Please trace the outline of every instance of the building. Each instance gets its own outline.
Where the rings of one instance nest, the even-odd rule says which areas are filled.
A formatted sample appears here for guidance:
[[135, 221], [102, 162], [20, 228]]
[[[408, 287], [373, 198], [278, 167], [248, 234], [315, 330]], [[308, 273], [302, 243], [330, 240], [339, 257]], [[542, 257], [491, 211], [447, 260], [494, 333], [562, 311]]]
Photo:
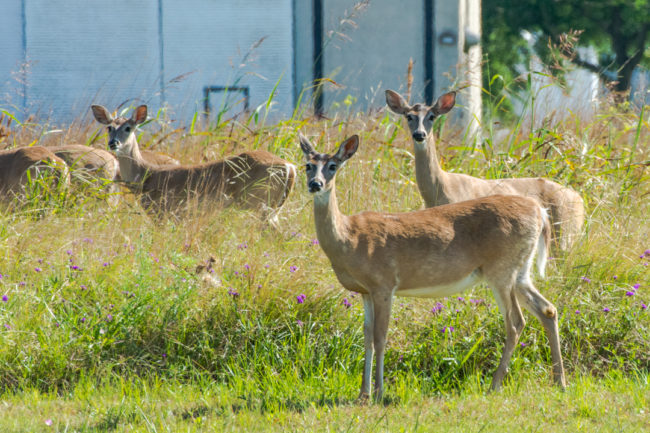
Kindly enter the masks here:
[[[67, 122], [88, 114], [90, 104], [97, 103], [111, 107], [147, 103], [152, 111], [168, 105], [173, 117], [187, 121], [196, 112], [222, 113], [228, 116], [263, 105], [273, 93], [273, 115], [289, 116], [298, 101], [314, 103], [317, 110], [329, 112], [346, 100], [351, 108], [363, 110], [384, 105], [383, 89], [390, 88], [405, 91], [408, 60], [414, 60], [412, 100], [431, 102], [435, 96], [450, 88], [472, 84], [462, 94], [459, 102], [473, 115], [459, 114], [467, 120], [480, 113], [480, 0], [371, 0], [145, 0], [138, 2], [123, 0], [102, 1], [96, 0], [12, 0], [4, 4], [0, 24], [0, 106], [24, 115], [33, 114], [59, 122]], [[314, 95], [314, 81], [323, 77], [330, 78], [338, 85], [326, 84]]]

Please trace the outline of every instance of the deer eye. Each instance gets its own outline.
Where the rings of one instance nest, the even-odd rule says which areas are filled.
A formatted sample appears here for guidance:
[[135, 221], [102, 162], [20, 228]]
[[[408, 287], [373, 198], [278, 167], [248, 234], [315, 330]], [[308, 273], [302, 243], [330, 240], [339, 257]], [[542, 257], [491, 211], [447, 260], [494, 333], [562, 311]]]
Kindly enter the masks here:
[[336, 170], [337, 166], [335, 163], [333, 163], [328, 166], [328, 169], [332, 172]]
[[416, 119], [415, 115], [409, 114], [407, 116], [406, 114], [407, 121], [410, 122], [414, 121]]
[[311, 171], [313, 168], [313, 164], [309, 163], [308, 162], [305, 166], [306, 171]]
[[428, 116], [428, 120], [431, 121], [433, 121], [435, 117], [436, 116], [432, 113], [431, 112]]
[[130, 126], [126, 126], [125, 128], [125, 132], [128, 133], [132, 132], [131, 131], [131, 127]]
[[112, 126], [108, 126], [107, 129], [109, 132], [113, 132], [114, 128]]

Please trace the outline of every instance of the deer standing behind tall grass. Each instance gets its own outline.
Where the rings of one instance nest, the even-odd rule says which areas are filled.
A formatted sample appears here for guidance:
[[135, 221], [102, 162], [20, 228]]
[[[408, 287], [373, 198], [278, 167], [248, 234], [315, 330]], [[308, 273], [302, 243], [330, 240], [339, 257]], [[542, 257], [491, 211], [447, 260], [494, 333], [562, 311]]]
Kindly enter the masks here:
[[218, 161], [198, 165], [158, 166], [151, 164], [144, 159], [138, 145], [135, 132], [137, 126], [147, 119], [147, 105], [141, 105], [134, 110], [131, 118], [114, 118], [104, 106], [93, 105], [92, 110], [97, 121], [108, 126], [109, 135], [109, 147], [116, 155], [120, 165], [120, 175], [135, 191], [141, 194], [141, 201], [144, 207], [166, 212], [177, 210], [196, 201], [200, 206], [219, 207], [234, 205], [246, 209], [262, 210], [273, 220], [288, 196], [295, 182], [296, 171], [294, 165], [266, 151], [260, 150], [249, 151]]
[[415, 151], [416, 181], [426, 207], [430, 207], [498, 194], [527, 196], [532, 198], [549, 210], [552, 224], [554, 240], [562, 250], [566, 250], [579, 238], [584, 221], [584, 201], [577, 192], [545, 178], [524, 178], [482, 179], [463, 174], [446, 172], [441, 168], [437, 155], [435, 134], [431, 130], [436, 117], [450, 111], [455, 104], [456, 92], [450, 92], [441, 96], [432, 107], [422, 104], [409, 105], [401, 95], [391, 90], [386, 90], [386, 102], [392, 111], [405, 117], [413, 139]]

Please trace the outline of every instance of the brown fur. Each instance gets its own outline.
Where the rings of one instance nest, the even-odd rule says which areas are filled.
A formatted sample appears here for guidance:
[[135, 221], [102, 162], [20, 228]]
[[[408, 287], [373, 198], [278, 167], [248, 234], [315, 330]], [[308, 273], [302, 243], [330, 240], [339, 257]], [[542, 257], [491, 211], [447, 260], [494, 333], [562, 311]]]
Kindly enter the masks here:
[[[445, 172], [440, 166], [437, 155], [435, 137], [431, 130], [434, 117], [449, 111], [455, 103], [455, 92], [442, 95], [432, 108], [421, 103], [409, 106], [399, 94], [391, 90], [386, 90], [387, 105], [395, 112], [403, 115], [409, 119], [409, 127], [414, 138], [416, 173], [416, 181], [426, 207], [430, 207], [497, 194], [529, 196], [549, 210], [553, 228], [553, 237], [561, 249], [566, 250], [579, 238], [584, 221], [584, 203], [579, 194], [571, 189], [544, 178], [530, 178], [482, 179], [462, 174]], [[426, 137], [424, 142], [418, 143], [415, 138], [417, 132]]]
[[4, 199], [11, 198], [22, 193], [27, 182], [27, 172], [29, 171], [32, 178], [36, 177], [37, 171], [42, 170], [51, 170], [55, 171], [59, 182], [69, 183], [69, 176], [66, 164], [63, 160], [55, 155], [45, 147], [33, 146], [0, 151], [0, 196]]
[[520, 302], [543, 323], [550, 341], [555, 381], [562, 387], [565, 383], [556, 317], [547, 315], [556, 308], [536, 290], [530, 278], [531, 266], [535, 255], [541, 274], [546, 258], [550, 229], [546, 214], [536, 201], [526, 197], [497, 195], [405, 213], [364, 212], [350, 217], [341, 213], [337, 203], [335, 188], [335, 172], [357, 151], [358, 137], [354, 136], [342, 143], [335, 155], [317, 153], [307, 139], [301, 135], [300, 142], [307, 161], [306, 165], [309, 191], [314, 193], [314, 216], [318, 241], [327, 256], [338, 279], [345, 288], [363, 294], [365, 315], [364, 333], [366, 356], [360, 398], [365, 399], [369, 396], [373, 349], [376, 353], [375, 398], [381, 398], [383, 388], [383, 361], [393, 296], [438, 297], [457, 293], [481, 281], [488, 283], [504, 316], [506, 324], [506, 343], [500, 363], [493, 377], [492, 388], [498, 389], [507, 370], [508, 363], [525, 323], [520, 306]]
[[187, 202], [195, 199], [204, 204], [223, 206], [234, 204], [240, 207], [250, 209], [278, 209], [285, 201], [295, 182], [295, 167], [288, 162], [268, 152], [260, 150], [246, 152], [223, 160], [199, 165], [157, 166], [147, 162], [142, 156], [134, 132], [136, 126], [146, 120], [147, 106], [141, 106], [136, 109], [131, 119], [115, 121], [105, 108], [100, 106], [93, 106], [94, 115], [99, 122], [109, 125], [109, 145], [115, 149], [120, 166], [122, 178], [142, 194], [142, 202], [146, 207], [153, 206], [161, 210], [172, 210]]

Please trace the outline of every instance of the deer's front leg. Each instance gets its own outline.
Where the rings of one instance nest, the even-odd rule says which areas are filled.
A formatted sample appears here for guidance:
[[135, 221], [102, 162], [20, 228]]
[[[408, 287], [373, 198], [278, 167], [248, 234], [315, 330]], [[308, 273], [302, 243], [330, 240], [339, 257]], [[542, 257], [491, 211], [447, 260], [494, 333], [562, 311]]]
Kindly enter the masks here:
[[383, 394], [383, 386], [384, 358], [387, 336], [388, 327], [390, 319], [393, 296], [393, 291], [387, 290], [373, 295], [374, 322], [373, 339], [376, 359], [375, 382], [374, 397], [376, 401], [381, 401]]
[[366, 401], [370, 395], [371, 379], [373, 355], [374, 314], [374, 310], [372, 298], [369, 294], [363, 294], [364, 316], [364, 343], [365, 351], [364, 368], [361, 389], [358, 400], [362, 402]]

